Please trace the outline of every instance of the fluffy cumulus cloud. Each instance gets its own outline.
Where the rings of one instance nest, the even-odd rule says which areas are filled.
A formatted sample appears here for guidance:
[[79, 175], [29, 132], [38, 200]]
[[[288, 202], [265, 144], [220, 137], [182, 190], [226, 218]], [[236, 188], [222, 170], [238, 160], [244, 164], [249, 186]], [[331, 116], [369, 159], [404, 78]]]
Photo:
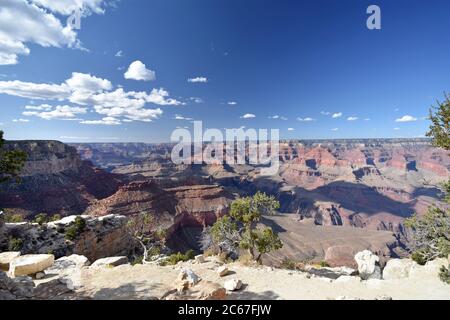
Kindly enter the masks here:
[[201, 76], [201, 77], [190, 78], [189, 77], [188, 82], [193, 83], [207, 83], [208, 81], [209, 80], [205, 77]]
[[413, 122], [418, 120], [418, 119], [410, 115], [404, 115], [404, 116], [395, 120], [397, 122]]
[[98, 120], [82, 122], [86, 124], [106, 124], [111, 125], [123, 122], [137, 121], [150, 122], [160, 117], [164, 112], [159, 108], [153, 109], [147, 108], [148, 104], [163, 106], [172, 106], [183, 105], [184, 103], [170, 97], [169, 92], [162, 88], [156, 88], [149, 92], [141, 91], [126, 91], [122, 88], [114, 89], [112, 84], [109, 80], [100, 78], [89, 74], [73, 73], [69, 79], [60, 84], [45, 84], [17, 81], [0, 81], [0, 93], [36, 100], [46, 100], [67, 101], [75, 106], [64, 105], [54, 108], [48, 104], [34, 105], [25, 106], [24, 116], [35, 116], [45, 119], [76, 119], [75, 115], [86, 113], [87, 108], [91, 108], [104, 118]]
[[347, 120], [348, 121], [355, 121], [359, 119], [359, 118], [355, 116], [350, 116], [352, 117], [348, 117]]
[[296, 129], [292, 128], [288, 128], [287, 130], [290, 131], [294, 131]]
[[332, 118], [338, 118], [342, 117], [343, 113], [341, 112], [337, 112], [339, 113], [334, 113], [332, 116]]
[[248, 114], [244, 114], [244, 115], [240, 117], [243, 119], [251, 119], [256, 117], [256, 115], [250, 113], [246, 113]]
[[237, 105], [237, 102], [235, 101], [230, 101], [226, 103], [229, 104], [227, 105], [233, 106]]
[[[57, 119], [68, 120], [76, 118], [77, 115], [87, 113], [87, 109], [82, 107], [77, 107], [65, 105], [61, 106], [56, 106], [53, 110], [50, 105], [50, 110], [47, 105], [37, 106], [43, 108], [40, 110], [47, 110], [45, 111], [26, 111], [22, 113], [25, 116], [35, 116], [47, 120]], [[31, 106], [26, 106], [29, 107]], [[38, 110], [40, 109], [35, 109]]]
[[125, 79], [128, 79], [142, 81], [152, 81], [156, 79], [156, 75], [154, 71], [147, 69], [145, 64], [138, 60], [137, 60], [133, 62], [132, 62], [128, 68], [128, 69], [124, 74]]
[[[88, 15], [92, 13], [100, 14], [104, 12], [102, 6], [104, 2], [103, 0], [21, 0], [2, 0], [0, 8], [0, 65], [6, 65], [17, 64], [20, 55], [28, 55], [30, 51], [28, 44], [32, 43], [45, 47], [65, 47], [82, 49], [81, 43], [77, 37], [77, 33], [69, 26], [66, 26], [66, 17], [73, 13], [75, 9], [80, 9], [84, 16]], [[62, 16], [61, 21], [55, 14]]]

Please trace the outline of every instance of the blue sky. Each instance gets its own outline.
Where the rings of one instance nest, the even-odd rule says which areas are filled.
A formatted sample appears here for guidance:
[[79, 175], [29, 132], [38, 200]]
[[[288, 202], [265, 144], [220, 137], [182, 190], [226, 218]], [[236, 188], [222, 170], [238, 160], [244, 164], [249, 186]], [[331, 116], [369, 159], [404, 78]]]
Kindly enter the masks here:
[[[423, 136], [429, 124], [426, 118], [429, 107], [450, 88], [450, 3], [446, 1], [375, 1], [203, 0], [129, 0], [115, 1], [93, 0], [60, 0], [58, 5], [47, 0], [0, 0], [0, 127], [9, 139], [54, 139], [70, 142], [169, 141], [171, 132], [178, 127], [192, 128], [191, 120], [202, 120], [205, 128], [280, 128], [281, 138], [339, 138], [416, 137]], [[371, 3], [381, 7], [381, 30], [369, 30], [366, 26], [366, 9]], [[79, 3], [84, 4], [85, 13], [81, 20], [81, 30], [66, 28], [66, 18]]]

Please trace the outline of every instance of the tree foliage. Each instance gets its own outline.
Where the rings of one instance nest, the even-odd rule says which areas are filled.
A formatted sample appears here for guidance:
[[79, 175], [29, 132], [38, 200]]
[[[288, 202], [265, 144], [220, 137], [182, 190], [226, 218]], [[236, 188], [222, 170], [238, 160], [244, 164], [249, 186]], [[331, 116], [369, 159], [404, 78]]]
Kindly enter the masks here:
[[5, 141], [3, 138], [3, 131], [0, 130], [0, 183], [2, 183], [12, 179], [17, 179], [20, 172], [25, 162], [27, 157], [25, 152], [17, 150], [7, 151], [4, 148]]
[[[411, 218], [406, 220], [405, 225], [411, 229], [414, 243], [414, 251], [411, 257], [419, 263], [423, 264], [438, 257], [446, 258], [450, 253], [450, 206], [443, 207], [432, 206], [423, 217], [417, 217], [416, 215]], [[432, 123], [429, 132], [427, 132], [427, 136], [432, 138], [432, 142], [434, 146], [450, 150], [450, 129], [449, 125], [450, 115], [450, 100], [448, 95], [445, 95], [445, 101], [430, 109], [430, 119]], [[446, 195], [445, 202], [450, 205], [450, 180], [443, 184], [443, 190]], [[441, 270], [440, 276], [442, 280], [448, 283], [449, 276], [448, 273], [449, 268], [444, 266]]]
[[251, 258], [259, 262], [263, 254], [276, 250], [283, 246], [280, 240], [270, 227], [258, 227], [258, 223], [261, 219], [263, 215], [269, 215], [274, 214], [279, 207], [279, 203], [273, 196], [269, 196], [264, 193], [258, 192], [254, 196], [239, 198], [232, 202], [229, 216], [222, 217], [210, 228], [205, 231], [202, 240], [202, 247], [204, 250], [210, 246], [216, 246], [221, 251], [236, 253], [239, 248], [247, 250]]
[[450, 151], [450, 128], [449, 124], [450, 118], [450, 98], [446, 93], [444, 102], [437, 102], [438, 106], [434, 107], [430, 110], [430, 119], [432, 123], [430, 129], [427, 133], [427, 136], [432, 138], [433, 143], [436, 147], [440, 147]]

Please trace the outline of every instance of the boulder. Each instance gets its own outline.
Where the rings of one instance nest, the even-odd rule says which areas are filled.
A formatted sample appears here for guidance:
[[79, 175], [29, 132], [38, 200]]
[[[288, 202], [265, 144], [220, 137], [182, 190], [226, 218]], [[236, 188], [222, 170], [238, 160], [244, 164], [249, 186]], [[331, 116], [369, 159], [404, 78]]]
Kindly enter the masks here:
[[188, 281], [190, 285], [195, 285], [202, 280], [201, 279], [198, 275], [197, 275], [190, 269], [186, 268], [182, 268], [178, 276], [178, 280], [181, 281], [186, 280]]
[[379, 257], [368, 250], [364, 250], [357, 253], [354, 258], [358, 266], [358, 271], [360, 276], [362, 280], [375, 279], [381, 279], [381, 269], [379, 265]]
[[175, 289], [171, 290], [164, 294], [161, 300], [226, 300], [226, 289], [217, 284], [209, 281], [203, 281], [198, 284], [188, 289], [180, 291]]
[[21, 254], [20, 252], [12, 251], [10, 252], [6, 252], [0, 253], [0, 270], [9, 270], [10, 264], [12, 260], [20, 256]]
[[44, 271], [45, 274], [61, 274], [59, 275], [67, 274], [73, 272], [73, 270], [77, 268], [81, 268], [89, 265], [90, 263], [88, 259], [84, 256], [74, 254], [69, 256], [60, 258], [56, 260], [52, 266]]
[[388, 280], [401, 279], [409, 277], [412, 269], [419, 267], [417, 263], [410, 259], [390, 259], [383, 270], [383, 279]]
[[50, 254], [31, 254], [27, 255], [20, 256], [14, 259], [10, 264], [9, 273], [13, 278], [18, 276], [35, 274], [39, 272], [43, 271], [51, 266], [54, 262], [54, 255]]
[[128, 258], [125, 256], [119, 256], [117, 257], [111, 257], [99, 259], [94, 262], [91, 266], [92, 267], [114, 267], [125, 264], [129, 263]]
[[224, 286], [225, 289], [229, 291], [236, 291], [241, 289], [242, 285], [242, 281], [238, 279], [234, 278], [236, 279], [232, 279], [225, 281]]
[[220, 277], [224, 277], [225, 276], [229, 273], [229, 269], [225, 266], [220, 266], [217, 270], [217, 272]]
[[196, 256], [195, 255], [194, 259], [196, 263], [200, 264], [205, 262], [204, 256], [201, 254]]
[[346, 245], [337, 245], [326, 248], [324, 260], [332, 267], [337, 267], [344, 266], [352, 268], [357, 268], [357, 265], [354, 259], [355, 249], [350, 246]]

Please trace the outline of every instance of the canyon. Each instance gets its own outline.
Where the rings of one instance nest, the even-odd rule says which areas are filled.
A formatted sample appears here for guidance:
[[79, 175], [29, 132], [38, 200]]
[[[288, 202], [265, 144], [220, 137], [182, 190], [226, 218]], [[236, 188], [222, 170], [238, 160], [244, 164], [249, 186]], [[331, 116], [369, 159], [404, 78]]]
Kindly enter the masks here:
[[28, 221], [38, 214], [69, 216], [82, 214], [94, 218], [113, 215], [129, 217], [141, 212], [151, 213], [156, 219], [158, 226], [167, 231], [167, 243], [174, 251], [184, 251], [191, 248], [199, 251], [198, 236], [204, 227], [212, 224], [219, 217], [227, 214], [232, 200], [238, 197], [252, 194], [259, 190], [275, 196], [282, 204], [276, 217], [268, 217], [261, 222], [272, 226], [286, 244], [282, 249], [263, 258], [265, 263], [276, 265], [286, 258], [298, 261], [312, 259], [319, 261], [326, 259], [331, 264], [340, 265], [361, 249], [370, 249], [386, 259], [404, 256], [408, 250], [408, 233], [403, 224], [404, 219], [414, 214], [423, 215], [431, 204], [444, 206], [440, 184], [450, 176], [450, 159], [444, 150], [432, 147], [427, 139], [365, 139], [359, 140], [304, 141], [298, 140], [280, 142], [280, 169], [277, 175], [268, 177], [260, 174], [261, 167], [254, 165], [231, 165], [220, 163], [211, 165], [189, 164], [177, 165], [170, 161], [171, 144], [117, 143], [85, 143], [68, 145], [55, 141], [8, 141], [7, 148], [24, 150], [28, 155], [28, 160], [21, 174], [21, 183], [10, 182], [1, 186], [0, 207], [8, 213], [21, 215]]

